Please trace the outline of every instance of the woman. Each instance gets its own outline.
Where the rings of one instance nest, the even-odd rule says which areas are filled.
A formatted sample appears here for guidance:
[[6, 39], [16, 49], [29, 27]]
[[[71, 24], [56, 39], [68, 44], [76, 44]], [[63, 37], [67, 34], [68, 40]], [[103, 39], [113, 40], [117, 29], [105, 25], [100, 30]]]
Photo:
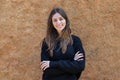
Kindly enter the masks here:
[[85, 55], [80, 38], [74, 35], [71, 35], [70, 23], [68, 18], [66, 14], [63, 9], [59, 8], [54, 8], [51, 12], [49, 17], [48, 20], [47, 28], [47, 32], [46, 36], [43, 41], [41, 51], [41, 68], [43, 71], [43, 73], [42, 80], [78, 80], [78, 79], [80, 76], [85, 67]]

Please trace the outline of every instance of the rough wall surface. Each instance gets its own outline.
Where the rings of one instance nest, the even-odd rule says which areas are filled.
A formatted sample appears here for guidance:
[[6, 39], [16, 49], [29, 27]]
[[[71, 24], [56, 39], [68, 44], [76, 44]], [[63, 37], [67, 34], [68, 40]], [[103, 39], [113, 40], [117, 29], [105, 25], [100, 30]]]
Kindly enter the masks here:
[[39, 66], [40, 58], [40, 42], [45, 35], [46, 29], [46, 24], [49, 12], [53, 7], [57, 6], [61, 7], [65, 10], [69, 17], [71, 24], [71, 28], [74, 34], [78, 35], [81, 39], [86, 53], [86, 67], [82, 75], [81, 80], [119, 80], [120, 78], [120, 24], [120, 1], [118, 0], [0, 0], [0, 80], [41, 80], [41, 76], [42, 72], [40, 69], [40, 64]]

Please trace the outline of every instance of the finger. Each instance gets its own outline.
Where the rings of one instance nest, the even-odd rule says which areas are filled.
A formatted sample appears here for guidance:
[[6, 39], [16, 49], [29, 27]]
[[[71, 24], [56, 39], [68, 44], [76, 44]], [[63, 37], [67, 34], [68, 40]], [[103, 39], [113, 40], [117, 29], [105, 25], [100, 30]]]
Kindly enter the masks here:
[[79, 54], [75, 56], [76, 58], [76, 59], [84, 57], [82, 54]]
[[78, 54], [76, 55], [74, 56], [76, 57], [83, 57], [83, 54]]
[[79, 54], [78, 56], [80, 57], [84, 57], [83, 54]]
[[47, 61], [43, 61], [40, 63], [45, 63]]
[[75, 55], [79, 54], [80, 52], [79, 50]]
[[48, 66], [45, 62], [42, 66], [42, 70], [46, 70], [44, 69], [48, 68]]
[[43, 70], [46, 65], [44, 62], [42, 65], [41, 63], [41, 69]]
[[43, 61], [42, 61], [40, 65], [45, 64], [47, 62]]
[[41, 68], [42, 71], [44, 66], [43, 64], [40, 66]]
[[45, 62], [41, 61], [43, 62], [40, 62], [40, 66], [41, 65]]
[[47, 65], [46, 65], [42, 68], [43, 72], [45, 70]]
[[85, 59], [81, 58], [76, 61], [81, 61]]
[[80, 54], [84, 54], [82, 53], [80, 52]]
[[46, 64], [41, 64], [40, 68], [43, 69], [43, 68], [45, 65]]
[[47, 64], [43, 69], [44, 70], [46, 70], [48, 68]]
[[78, 55], [83, 55], [84, 57], [83, 53], [79, 53]]

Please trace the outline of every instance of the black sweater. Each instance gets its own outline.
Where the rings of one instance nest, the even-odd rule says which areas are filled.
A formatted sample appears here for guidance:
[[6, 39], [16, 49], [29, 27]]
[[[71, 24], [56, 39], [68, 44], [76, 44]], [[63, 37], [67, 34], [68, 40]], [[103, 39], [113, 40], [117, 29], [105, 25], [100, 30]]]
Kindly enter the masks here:
[[[65, 53], [66, 54], [63, 54], [61, 49], [57, 49], [59, 48], [59, 42], [53, 51], [53, 57], [50, 57], [50, 55], [47, 49], [48, 49], [48, 47], [46, 43], [45, 42], [44, 40], [42, 45], [41, 52], [41, 61], [45, 60], [49, 60], [50, 62], [50, 67], [46, 69], [43, 73], [42, 80], [78, 80], [78, 79], [80, 76], [85, 67], [85, 54], [84, 50], [82, 46], [82, 44], [80, 38], [74, 35], [72, 35], [73, 42], [72, 46], [70, 43], [67, 47], [67, 49]], [[84, 56], [82, 59], [83, 60], [74, 60], [74, 57], [76, 53], [76, 52], [80, 51]]]

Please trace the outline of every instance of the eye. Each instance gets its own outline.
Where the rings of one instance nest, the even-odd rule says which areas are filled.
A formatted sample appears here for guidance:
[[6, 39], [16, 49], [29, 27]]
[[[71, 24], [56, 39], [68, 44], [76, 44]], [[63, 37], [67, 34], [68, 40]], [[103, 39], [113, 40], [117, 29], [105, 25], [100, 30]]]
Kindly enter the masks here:
[[57, 19], [53, 19], [53, 22], [57, 22]]
[[60, 21], [64, 20], [62, 19], [64, 18], [59, 18]]

